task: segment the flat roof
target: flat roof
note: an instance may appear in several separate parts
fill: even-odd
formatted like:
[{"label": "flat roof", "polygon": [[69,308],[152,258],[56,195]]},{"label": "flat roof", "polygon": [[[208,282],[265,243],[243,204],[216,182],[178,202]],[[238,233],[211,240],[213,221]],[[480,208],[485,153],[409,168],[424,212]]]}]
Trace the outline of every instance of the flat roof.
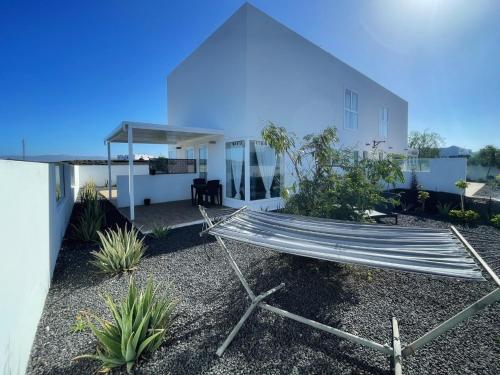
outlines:
[{"label": "flat roof", "polygon": [[132,127],[132,133],[133,143],[152,144],[177,144],[180,142],[191,141],[201,137],[224,135],[223,130],[218,129],[191,127],[178,127],[169,125],[127,121],[124,121],[105,138],[104,142],[119,143],[128,143],[128,127]]}]

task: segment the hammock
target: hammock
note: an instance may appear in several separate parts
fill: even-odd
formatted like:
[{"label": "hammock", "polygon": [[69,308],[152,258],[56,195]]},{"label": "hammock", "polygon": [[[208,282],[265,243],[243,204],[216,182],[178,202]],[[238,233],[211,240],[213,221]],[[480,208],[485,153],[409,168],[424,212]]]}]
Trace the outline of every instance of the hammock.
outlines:
[{"label": "hammock", "polygon": [[449,230],[353,223],[281,214],[245,210],[208,230],[209,234],[221,237],[268,248],[284,253],[343,263],[358,264],[366,266],[435,275],[478,280],[484,280],[480,270],[463,245]]},{"label": "hammock", "polygon": [[475,259],[499,287],[500,279],[491,268],[456,229],[451,225],[451,231],[438,229],[364,224],[272,213],[249,211],[244,207],[222,218],[215,224],[203,207],[199,206],[200,211],[208,227],[200,233],[213,235],[226,254],[230,264],[250,298],[251,304],[217,351],[217,355],[221,356],[256,307],[264,309],[383,353],[390,357],[395,375],[402,374],[402,358],[410,355],[420,348],[486,307],[500,300],[500,287],[494,290],[403,348],[401,346],[397,318],[392,318],[392,344],[381,344],[306,318],[268,304],[262,301],[284,287],[283,283],[259,295],[255,295],[235,261],[223,238],[255,245],[290,254],[343,263],[357,264],[366,266],[473,280],[484,280]]}]

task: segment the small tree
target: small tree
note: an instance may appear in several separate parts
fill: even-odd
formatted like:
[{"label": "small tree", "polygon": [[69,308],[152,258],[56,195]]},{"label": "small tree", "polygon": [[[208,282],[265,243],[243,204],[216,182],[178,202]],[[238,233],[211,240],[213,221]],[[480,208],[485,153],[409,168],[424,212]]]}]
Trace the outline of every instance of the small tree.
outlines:
[{"label": "small tree", "polygon": [[271,122],[269,122],[267,126],[262,130],[261,135],[263,140],[280,155],[282,154],[286,154],[290,160],[294,169],[295,174],[299,184],[302,180],[302,173],[300,167],[302,163],[302,154],[296,147],[296,138],[294,134],[287,132],[286,128],[278,126]]},{"label": "small tree", "polygon": [[426,199],[427,201],[430,196],[430,193],[422,190],[418,192],[418,200],[422,205],[422,211],[424,214],[425,210],[425,205]]},{"label": "small tree", "polygon": [[439,148],[444,145],[444,139],[437,133],[433,132],[429,132],[426,130],[422,132],[416,131],[411,132],[408,139],[408,145],[410,148],[417,149],[419,153],[419,158],[434,158],[439,156]]},{"label": "small tree", "polygon": [[479,150],[479,154],[478,155],[479,161],[482,166],[488,167],[486,178],[490,177],[490,172],[492,167],[500,167],[500,149],[499,149],[492,145],[488,145],[483,148]]},{"label": "small tree", "polygon": [[463,211],[465,210],[464,199],[465,191],[468,186],[468,183],[464,180],[459,180],[455,182],[455,186],[459,189],[461,190],[460,198],[461,200],[461,210]]},{"label": "small tree", "polygon": [[336,129],[331,127],[325,128],[321,133],[306,135],[298,145],[293,134],[289,134],[285,128],[271,123],[261,132],[263,140],[278,153],[285,153],[290,160],[297,179],[292,187],[292,194],[287,194],[288,190],[283,188],[282,196],[285,200],[285,210],[290,213],[311,216],[352,220],[362,220],[365,215],[365,210],[374,208],[378,204],[384,203],[388,200],[380,194],[382,190],[382,184],[393,184],[403,180],[399,159],[394,155],[388,155],[386,159],[367,158],[357,162],[351,160],[352,150],[335,146],[338,141]]}]

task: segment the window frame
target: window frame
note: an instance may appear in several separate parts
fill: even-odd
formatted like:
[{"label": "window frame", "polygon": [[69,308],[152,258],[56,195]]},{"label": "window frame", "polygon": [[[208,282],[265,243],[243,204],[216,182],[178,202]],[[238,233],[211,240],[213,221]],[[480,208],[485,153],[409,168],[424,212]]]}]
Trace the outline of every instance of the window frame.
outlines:
[{"label": "window frame", "polygon": [[[57,162],[56,164],[55,162],[54,175],[54,187],[56,199],[57,204],[58,204],[63,201],[66,195],[65,186],[65,172],[64,163]],[[57,175],[59,175],[60,195],[60,197],[57,196]]]},{"label": "window frame", "polygon": [[[207,181],[208,179],[208,144],[204,143],[198,145],[198,174],[200,178],[202,178],[201,173],[205,173],[206,176],[204,177]],[[206,171],[204,172],[201,171],[201,157],[200,152],[203,148],[205,151],[205,158],[204,158],[206,163],[205,166]]]},{"label": "window frame", "polygon": [[[196,155],[194,146],[189,146],[191,147],[186,147],[185,150],[185,159],[196,159]],[[188,157],[188,152],[189,152],[192,151],[193,157],[191,158]]]},{"label": "window frame", "polygon": [[[344,110],[343,112],[344,122],[343,120],[344,129],[348,130],[355,131],[359,129],[359,98],[360,96],[358,92],[352,89],[345,87],[343,93],[343,106]],[[350,113],[351,114],[356,114],[356,119],[357,119],[355,128],[351,128],[351,127],[347,125],[351,122],[349,122],[347,117],[351,117],[350,116],[346,116],[346,111]],[[352,95],[355,94],[357,98],[357,109],[355,110],[352,109]],[[350,98],[350,104],[349,109],[346,105],[346,96],[347,92],[349,92]]]},{"label": "window frame", "polygon": [[[280,171],[279,172],[279,194],[276,196],[272,196],[269,198],[252,198],[252,178],[254,178],[252,175],[252,168],[256,168],[259,170],[259,174],[258,178],[264,179],[260,173],[260,168],[258,164],[258,159],[255,165],[252,164],[252,145],[255,152],[256,152],[255,145],[256,142],[266,143],[263,139],[252,138],[248,140],[249,169],[250,171],[248,178],[249,190],[249,196],[248,194],[249,201],[255,202],[258,201],[271,200],[280,199],[284,186],[285,171],[284,170],[284,154],[277,154],[277,158],[276,162],[275,173],[273,177],[273,182],[270,187],[272,187],[274,183],[274,179],[276,178],[276,170]],[[253,195],[258,195],[254,190]]]},{"label": "window frame", "polygon": [[[229,138],[224,141],[224,163],[225,165],[224,170],[225,170],[224,174],[225,182],[224,180],[225,199],[233,200],[236,202],[246,202],[249,192],[249,183],[247,182],[249,170],[248,167],[249,162],[248,158],[249,156],[248,151],[249,143],[248,138],[242,137],[240,138]],[[227,149],[227,145],[230,143],[239,143],[244,147],[243,154],[243,166],[242,170],[243,196],[239,199],[233,196],[229,196],[229,191],[233,189],[228,188],[228,181],[229,173],[228,168]]]}]

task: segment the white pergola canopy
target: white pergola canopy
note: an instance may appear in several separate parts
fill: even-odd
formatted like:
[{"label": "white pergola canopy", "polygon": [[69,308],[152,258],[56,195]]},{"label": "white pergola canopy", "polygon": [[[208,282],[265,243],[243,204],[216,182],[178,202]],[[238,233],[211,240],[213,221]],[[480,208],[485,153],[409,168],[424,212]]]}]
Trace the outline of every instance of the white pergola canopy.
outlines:
[{"label": "white pergola canopy", "polygon": [[120,125],[111,132],[104,140],[107,146],[108,162],[108,193],[110,199],[112,194],[111,173],[111,143],[128,143],[129,177],[130,220],[134,221],[135,217],[134,186],[134,163],[133,144],[168,144],[175,145],[182,142],[191,141],[206,137],[215,136],[223,136],[223,130],[217,129],[190,127],[178,127],[166,125],[127,121],[123,121]]},{"label": "white pergola canopy", "polygon": [[223,131],[218,129],[213,129],[193,127],[178,127],[169,125],[145,123],[139,122],[124,121],[105,138],[105,142],[116,143],[129,143],[128,132],[128,128],[132,128],[132,143],[143,144],[170,144],[174,145],[182,142],[189,141],[199,138],[209,136],[223,135]]}]

